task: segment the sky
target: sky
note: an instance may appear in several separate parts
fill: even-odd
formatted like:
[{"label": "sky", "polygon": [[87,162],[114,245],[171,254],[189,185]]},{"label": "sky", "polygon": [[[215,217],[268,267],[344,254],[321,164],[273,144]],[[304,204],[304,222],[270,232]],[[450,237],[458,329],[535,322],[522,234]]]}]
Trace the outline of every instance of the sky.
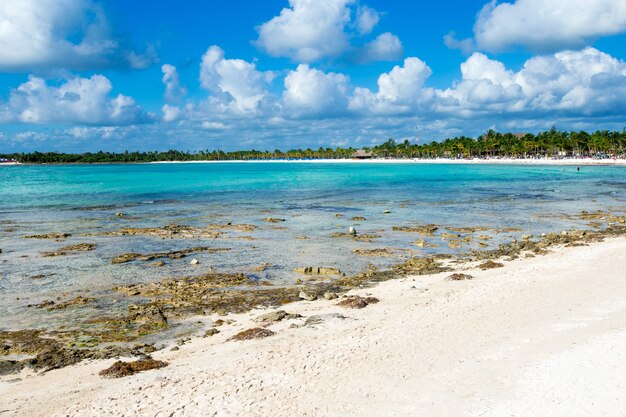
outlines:
[{"label": "sky", "polygon": [[87,151],[287,149],[346,146],[361,147],[381,143],[389,138],[425,142],[463,135],[475,137],[489,129],[516,133],[537,132],[556,126],[559,130],[622,130],[626,123],[626,0],[508,0],[455,0],[432,2],[389,0],[246,0],[232,2],[210,0],[144,1],[112,0],[1,0],[0,5],[0,153],[36,151],[83,152]]}]

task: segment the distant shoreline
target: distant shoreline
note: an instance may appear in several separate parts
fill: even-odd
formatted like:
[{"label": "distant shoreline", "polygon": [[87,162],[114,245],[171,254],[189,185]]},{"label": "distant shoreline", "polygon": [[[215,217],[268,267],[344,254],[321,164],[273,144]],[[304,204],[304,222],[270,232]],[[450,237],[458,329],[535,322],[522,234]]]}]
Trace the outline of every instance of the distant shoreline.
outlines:
[{"label": "distant shoreline", "polygon": [[414,158],[412,159],[326,159],[292,160],[218,160],[204,161],[200,160],[196,161],[161,161],[149,162],[149,164],[179,164],[214,163],[336,163],[340,164],[345,163],[364,163],[387,164],[489,164],[512,165],[545,165],[568,166],[626,166],[626,159],[604,159],[582,158],[548,159],[527,159],[497,158],[485,159],[481,158],[465,159],[439,158],[435,159]]},{"label": "distant shoreline", "polygon": [[107,162],[87,163],[83,162],[69,163],[22,163],[18,162],[6,163],[0,163],[0,167],[5,166],[64,165],[114,165],[157,164],[204,164],[227,163],[266,163],[317,164],[321,163],[330,164],[459,164],[470,165],[474,164],[489,165],[528,165],[539,166],[543,165],[558,166],[626,166],[626,159],[565,158],[561,159],[543,158],[534,159],[496,158],[476,158],[468,159],[436,158],[432,159],[420,158],[385,159],[381,158],[374,159],[298,159],[236,160],[208,160],[174,161],[132,162]]}]

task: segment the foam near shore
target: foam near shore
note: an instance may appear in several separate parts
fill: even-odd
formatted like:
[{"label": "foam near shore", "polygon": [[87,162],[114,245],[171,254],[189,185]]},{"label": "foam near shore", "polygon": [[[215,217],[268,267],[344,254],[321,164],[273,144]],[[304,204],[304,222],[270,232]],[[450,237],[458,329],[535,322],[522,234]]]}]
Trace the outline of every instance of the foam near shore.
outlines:
[{"label": "foam near shore", "polygon": [[37,376],[28,372],[0,378],[0,412],[6,416],[195,415],[359,416],[374,415],[415,416],[522,416],[621,415],[626,407],[626,349],[626,263],[624,238],[613,238],[586,246],[555,248],[551,254],[506,262],[503,268],[479,270],[474,263],[457,272],[471,275],[474,279],[446,280],[450,273],[390,280],[368,289],[354,290],[349,293],[381,300],[362,309],[348,309],[337,305],[337,300],[304,301],[285,305],[283,309],[292,315],[267,326],[275,335],[258,340],[226,341],[242,330],[260,326],[253,319],[268,310],[222,317],[235,322],[219,327],[220,333],[206,338],[194,338],[174,351],[167,348],[153,354],[154,359],[169,362],[169,366],[119,379],[103,379],[97,373],[112,364],[113,360],[87,362]]}]

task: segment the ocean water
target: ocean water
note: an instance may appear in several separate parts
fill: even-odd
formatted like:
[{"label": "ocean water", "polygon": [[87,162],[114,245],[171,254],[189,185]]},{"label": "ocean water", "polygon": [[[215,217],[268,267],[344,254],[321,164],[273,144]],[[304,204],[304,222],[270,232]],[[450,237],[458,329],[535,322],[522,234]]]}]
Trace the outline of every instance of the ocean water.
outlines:
[{"label": "ocean water", "polygon": [[[538,166],[335,163],[245,163],[37,166],[0,166],[0,329],[56,326],[68,320],[68,312],[48,312],[27,305],[89,293],[109,297],[110,302],[71,311],[71,318],[76,320],[106,311],[127,308],[110,289],[117,285],[205,273],[209,268],[221,272],[242,272],[254,279],[269,280],[277,284],[292,283],[301,276],[292,269],[305,266],[337,267],[347,274],[359,273],[371,263],[384,268],[411,256],[460,252],[478,248],[476,240],[458,249],[449,248],[439,235],[425,238],[438,247],[421,248],[411,244],[424,236],[393,231],[392,227],[431,224],[452,227],[516,228],[520,230],[492,233],[491,247],[520,235],[589,227],[588,223],[563,218],[581,211],[610,210],[623,214],[626,209],[626,167],[604,167]],[[199,226],[226,224],[254,224],[258,229],[244,232],[228,230],[218,239],[165,239],[153,236],[108,236],[104,234],[126,227],[160,227],[172,224]],[[182,259],[170,260],[160,269],[142,261],[113,265],[110,259],[125,252],[151,253],[183,249],[197,246],[228,248],[228,252],[194,254]],[[96,243],[96,250],[56,257],[42,257],[41,253],[77,243]],[[334,233],[347,232],[351,225],[359,232],[379,235],[371,243],[330,236]],[[389,248],[393,257],[366,257],[355,254],[354,249]],[[73,235],[61,241],[28,239],[24,236],[56,232]],[[277,224],[265,222],[267,216],[286,220]],[[254,270],[263,263],[271,265],[263,271]],[[194,267],[188,261],[194,257],[201,262]],[[366,221],[352,221],[355,216],[366,217]]]}]

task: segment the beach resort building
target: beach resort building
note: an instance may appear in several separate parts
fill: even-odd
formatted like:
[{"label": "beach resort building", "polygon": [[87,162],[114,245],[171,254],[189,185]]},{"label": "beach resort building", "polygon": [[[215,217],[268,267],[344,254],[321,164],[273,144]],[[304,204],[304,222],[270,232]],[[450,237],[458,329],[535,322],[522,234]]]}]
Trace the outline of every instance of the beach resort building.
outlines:
[{"label": "beach resort building", "polygon": [[371,151],[367,151],[362,149],[354,152],[351,156],[352,159],[360,159],[358,160],[365,159],[371,159],[373,158],[373,154]]}]

